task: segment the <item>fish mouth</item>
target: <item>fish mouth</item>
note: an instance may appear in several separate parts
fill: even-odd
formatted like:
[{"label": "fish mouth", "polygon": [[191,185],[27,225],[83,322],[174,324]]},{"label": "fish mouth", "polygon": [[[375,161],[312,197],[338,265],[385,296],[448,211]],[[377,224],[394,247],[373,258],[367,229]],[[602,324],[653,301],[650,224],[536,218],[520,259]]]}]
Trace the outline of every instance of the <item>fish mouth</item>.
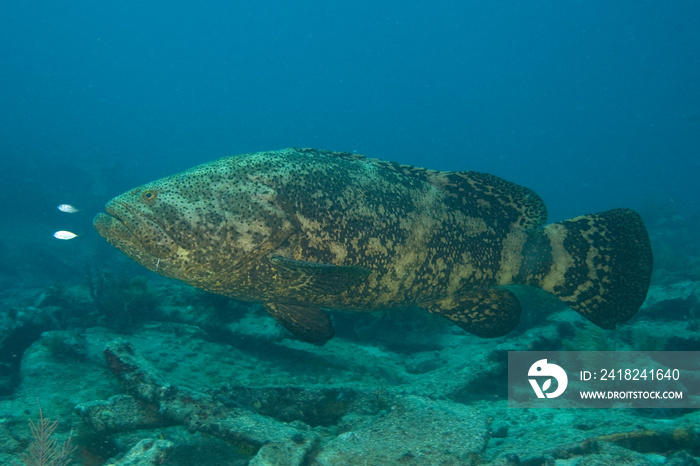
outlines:
[{"label": "fish mouth", "polygon": [[[135,233],[133,227],[135,220],[133,215],[129,215],[129,211],[125,206],[114,201],[110,201],[105,207],[106,213],[98,213],[93,220],[93,225],[100,235],[111,243],[119,241],[136,242],[138,237]],[[131,229],[128,225],[132,225]]]},{"label": "fish mouth", "polygon": [[[117,224],[121,224],[122,227],[127,230],[129,234],[135,237],[137,236],[134,231],[133,226],[138,220],[138,216],[133,214],[128,207],[124,204],[113,201],[110,201],[105,207],[106,212],[112,217]],[[132,228],[128,227],[132,224]]]},{"label": "fish mouth", "polygon": [[[112,199],[105,207],[106,213],[98,213],[93,221],[93,225],[99,234],[110,243],[131,257],[142,257],[146,255],[156,257],[165,257],[176,245],[162,227],[146,214],[137,210],[125,203]],[[157,237],[162,240],[156,243],[145,239]]]}]

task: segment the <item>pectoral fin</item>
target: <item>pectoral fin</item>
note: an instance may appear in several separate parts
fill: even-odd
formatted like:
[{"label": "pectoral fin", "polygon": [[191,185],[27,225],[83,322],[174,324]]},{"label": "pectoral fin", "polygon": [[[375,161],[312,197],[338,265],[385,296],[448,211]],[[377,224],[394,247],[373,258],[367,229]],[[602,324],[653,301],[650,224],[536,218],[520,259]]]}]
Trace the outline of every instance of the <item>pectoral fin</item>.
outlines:
[{"label": "pectoral fin", "polygon": [[317,307],[309,306],[292,305],[273,303],[266,303],[265,308],[273,317],[296,337],[301,340],[307,342],[321,345],[334,336],[334,330],[330,320],[323,310]]},{"label": "pectoral fin", "polygon": [[504,335],[509,332],[518,324],[521,312],[521,306],[515,295],[504,289],[489,289],[470,293],[464,296],[448,298],[425,306],[430,312],[439,314],[455,323],[468,332],[483,338],[497,337]]},{"label": "pectoral fin", "polygon": [[363,281],[370,275],[371,271],[363,267],[353,266],[341,266],[288,259],[280,256],[272,256],[269,260],[275,267],[277,274],[277,279],[283,281],[286,288],[297,289],[306,292],[325,294],[338,294]]}]

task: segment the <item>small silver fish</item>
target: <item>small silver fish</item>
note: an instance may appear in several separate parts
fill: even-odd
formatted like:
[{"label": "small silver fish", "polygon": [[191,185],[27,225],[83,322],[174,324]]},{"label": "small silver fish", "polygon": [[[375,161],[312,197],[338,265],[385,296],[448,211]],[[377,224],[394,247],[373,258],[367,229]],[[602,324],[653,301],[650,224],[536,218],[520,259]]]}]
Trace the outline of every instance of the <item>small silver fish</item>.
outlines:
[{"label": "small silver fish", "polygon": [[77,237],[78,235],[68,231],[61,230],[54,233],[53,236],[58,239],[65,240],[69,240]]},{"label": "small silver fish", "polygon": [[80,211],[80,210],[73,206],[69,204],[61,204],[56,207],[61,211],[67,213],[76,213]]}]

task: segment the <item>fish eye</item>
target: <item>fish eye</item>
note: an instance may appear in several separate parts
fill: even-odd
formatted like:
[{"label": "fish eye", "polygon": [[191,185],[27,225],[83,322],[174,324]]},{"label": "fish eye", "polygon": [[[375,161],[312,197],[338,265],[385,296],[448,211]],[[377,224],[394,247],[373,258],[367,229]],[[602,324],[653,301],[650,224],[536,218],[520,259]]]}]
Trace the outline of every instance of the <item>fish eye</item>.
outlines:
[{"label": "fish eye", "polygon": [[141,196],[144,201],[152,201],[157,197],[157,193],[156,191],[151,189],[152,190],[147,190],[142,193]]}]

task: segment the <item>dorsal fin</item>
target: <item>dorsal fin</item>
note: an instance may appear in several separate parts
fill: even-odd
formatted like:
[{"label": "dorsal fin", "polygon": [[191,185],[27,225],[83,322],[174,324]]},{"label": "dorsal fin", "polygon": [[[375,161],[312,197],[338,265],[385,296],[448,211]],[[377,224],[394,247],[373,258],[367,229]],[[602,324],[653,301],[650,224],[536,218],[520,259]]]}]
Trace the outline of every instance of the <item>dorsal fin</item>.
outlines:
[{"label": "dorsal fin", "polygon": [[544,201],[532,190],[490,174],[470,171],[438,171],[371,158],[367,158],[359,154],[309,149],[299,149],[299,152],[314,153],[342,158],[349,160],[363,160],[380,168],[400,173],[405,176],[418,178],[446,191],[457,199],[462,199],[462,206],[467,206],[472,211],[476,210],[481,217],[505,217],[512,227],[527,229],[534,229],[543,225],[546,220],[547,213]]},{"label": "dorsal fin", "polygon": [[470,200],[489,209],[494,208],[501,210],[510,218],[513,226],[526,229],[534,229],[543,225],[547,217],[547,211],[543,200],[531,189],[513,183],[491,174],[467,171],[453,172],[430,171],[427,175],[427,179],[430,183],[458,196]]},{"label": "dorsal fin", "polygon": [[489,216],[489,212],[505,215],[509,219],[512,226],[527,229],[533,229],[542,226],[546,220],[547,213],[544,201],[531,189],[513,183],[491,174],[469,171],[439,171],[368,158],[367,161],[377,166],[395,171],[407,176],[420,178],[462,200],[463,204],[479,210],[483,216]]}]

